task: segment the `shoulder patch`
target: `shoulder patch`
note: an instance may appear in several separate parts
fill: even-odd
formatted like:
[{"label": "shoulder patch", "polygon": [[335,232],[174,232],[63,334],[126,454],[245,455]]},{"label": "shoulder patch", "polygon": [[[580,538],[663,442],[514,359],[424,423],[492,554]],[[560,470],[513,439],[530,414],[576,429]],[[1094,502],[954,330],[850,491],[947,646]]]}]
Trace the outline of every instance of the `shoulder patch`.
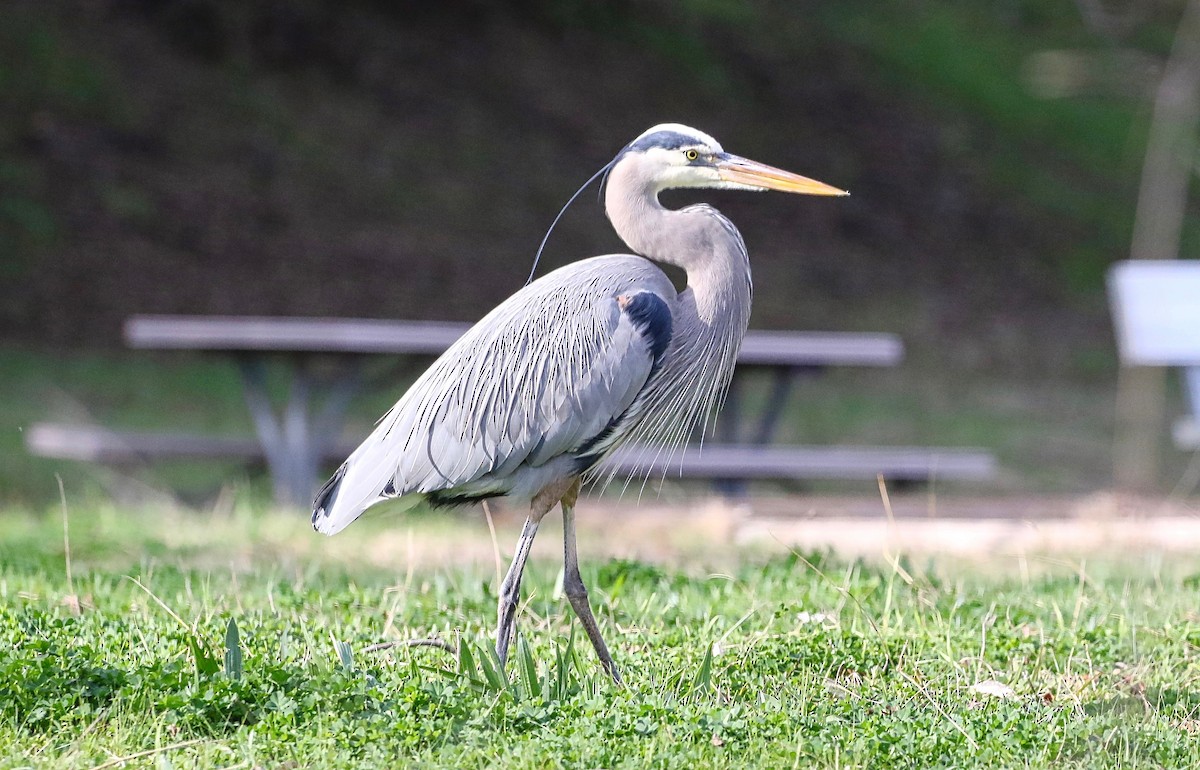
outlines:
[{"label": "shoulder patch", "polygon": [[673,332],[673,321],[670,309],[666,302],[654,293],[642,291],[634,294],[617,296],[617,300],[622,312],[626,314],[640,333],[646,338],[656,368],[661,362],[669,345]]}]

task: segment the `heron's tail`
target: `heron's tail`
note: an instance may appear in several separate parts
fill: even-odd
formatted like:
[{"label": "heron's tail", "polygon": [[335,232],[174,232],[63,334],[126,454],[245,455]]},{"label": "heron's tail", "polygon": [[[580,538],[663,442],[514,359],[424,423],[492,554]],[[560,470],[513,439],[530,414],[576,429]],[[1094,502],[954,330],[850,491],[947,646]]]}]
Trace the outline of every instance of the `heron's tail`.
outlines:
[{"label": "heron's tail", "polygon": [[347,470],[347,464],[343,463],[335,473],[321,488],[315,496],[312,518],[312,524],[316,530],[325,534],[334,534],[346,525],[334,526],[331,517],[341,484]]},{"label": "heron's tail", "polygon": [[325,484],[316,494],[312,519],[314,529],[325,535],[333,535],[341,531],[365,512],[367,508],[392,496],[383,493],[382,488],[391,483],[385,478],[374,479],[379,473],[371,473],[355,462],[356,458],[353,454]]},{"label": "heron's tail", "polygon": [[336,534],[354,521],[369,507],[383,500],[398,496],[394,493],[394,479],[397,469],[396,448],[387,442],[388,426],[380,425],[350,456],[318,492],[315,499],[312,520],[313,526],[318,532],[328,535]]}]

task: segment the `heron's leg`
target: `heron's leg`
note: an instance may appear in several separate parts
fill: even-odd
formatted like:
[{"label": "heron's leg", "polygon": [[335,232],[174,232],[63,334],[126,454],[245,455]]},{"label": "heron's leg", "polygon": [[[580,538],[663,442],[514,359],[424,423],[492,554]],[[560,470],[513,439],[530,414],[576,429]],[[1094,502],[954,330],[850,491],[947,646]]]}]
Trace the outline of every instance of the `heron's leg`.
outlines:
[{"label": "heron's leg", "polygon": [[500,587],[498,603],[498,621],[496,635],[496,651],[502,666],[506,661],[508,649],[512,639],[516,610],[519,603],[520,586],[525,565],[540,522],[547,512],[559,501],[568,490],[575,488],[577,493],[577,481],[569,478],[552,483],[538,493],[532,500],[530,513],[525,522],[512,563]]},{"label": "heron's leg", "polygon": [[516,610],[519,602],[520,588],[524,567],[540,522],[542,517],[530,515],[526,520],[510,567],[499,589],[498,610],[498,622],[496,634],[496,652],[503,667],[512,637]]},{"label": "heron's leg", "polygon": [[564,572],[563,589],[575,612],[586,632],[604,669],[616,683],[620,684],[622,680],[599,630],[589,603],[588,593],[579,572],[574,519],[574,507],[579,491],[579,485],[577,481],[561,502],[564,526]]}]

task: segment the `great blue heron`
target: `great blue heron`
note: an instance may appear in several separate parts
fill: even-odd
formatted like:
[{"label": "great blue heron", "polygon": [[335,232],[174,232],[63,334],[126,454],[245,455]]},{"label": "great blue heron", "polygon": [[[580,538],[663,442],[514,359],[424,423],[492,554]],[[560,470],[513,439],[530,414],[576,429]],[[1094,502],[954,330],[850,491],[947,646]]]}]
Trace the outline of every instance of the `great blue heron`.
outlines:
[{"label": "great blue heron", "polygon": [[[582,477],[609,453],[628,442],[677,448],[717,405],[731,378],[751,307],[751,277],[747,251],[737,228],[714,208],[700,203],[672,211],[659,204],[658,192],[673,188],[769,190],[821,195],[847,194],[826,184],[727,153],[712,136],[678,123],[653,126],[622,149],[606,167],[605,209],[618,235],[635,253],[593,257],[562,267],[525,286],[478,322],[421,376],[319,492],[314,503],[313,526],[327,536],[339,532],[377,501],[415,495],[436,506],[455,505],[502,495],[530,502],[530,508],[513,559],[499,592],[496,652],[503,665],[511,641],[523,570],[541,519],[559,503],[564,523],[564,591],[607,673],[618,682],[620,677],[594,619],[578,568],[574,512]],[[655,261],[686,270],[687,287],[679,292]]]}]

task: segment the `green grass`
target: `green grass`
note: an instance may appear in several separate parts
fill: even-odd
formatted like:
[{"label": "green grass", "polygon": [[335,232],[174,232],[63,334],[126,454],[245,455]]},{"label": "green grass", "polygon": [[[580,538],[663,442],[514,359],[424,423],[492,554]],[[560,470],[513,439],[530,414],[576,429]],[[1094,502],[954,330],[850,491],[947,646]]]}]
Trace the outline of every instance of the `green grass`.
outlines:
[{"label": "green grass", "polygon": [[[72,512],[69,569],[59,517],[8,512],[0,521],[0,740],[0,767],[115,767],[123,756],[144,767],[943,767],[1194,767],[1200,764],[1200,615],[1200,578],[1193,569],[1145,557],[1114,564],[1032,562],[1026,567],[846,563],[822,556],[701,554],[680,567],[598,557],[595,551],[622,547],[619,531],[600,544],[585,539],[585,574],[598,618],[629,684],[619,689],[603,679],[558,590],[552,543],[540,542],[528,575],[518,645],[504,680],[488,662],[495,584],[490,559],[412,561],[450,545],[451,553],[470,553],[486,527],[442,517],[363,522],[332,541],[310,534],[303,519],[245,510],[210,518],[91,505]],[[364,651],[374,641],[432,636],[460,645],[460,658],[436,649]],[[974,692],[972,686],[993,679],[1013,689],[1008,699]],[[390,537],[409,546],[382,549]]]}]

